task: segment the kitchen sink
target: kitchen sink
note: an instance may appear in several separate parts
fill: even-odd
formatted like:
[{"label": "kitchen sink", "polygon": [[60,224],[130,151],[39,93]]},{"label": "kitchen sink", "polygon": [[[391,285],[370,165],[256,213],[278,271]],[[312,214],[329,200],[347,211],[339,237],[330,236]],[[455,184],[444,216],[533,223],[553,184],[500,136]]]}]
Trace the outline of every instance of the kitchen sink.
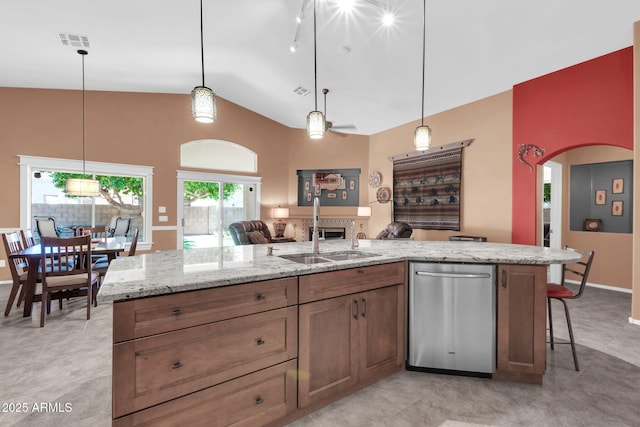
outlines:
[{"label": "kitchen sink", "polygon": [[309,253],[309,254],[282,255],[278,256],[281,258],[300,263],[307,264],[313,264],[326,262],[330,262],[331,260],[320,256]]},{"label": "kitchen sink", "polygon": [[312,264],[335,261],[340,261],[358,259],[378,256],[377,254],[373,254],[356,251],[341,251],[337,252],[322,253],[317,255],[312,253],[285,255],[281,255],[278,257],[296,262],[306,264]]}]

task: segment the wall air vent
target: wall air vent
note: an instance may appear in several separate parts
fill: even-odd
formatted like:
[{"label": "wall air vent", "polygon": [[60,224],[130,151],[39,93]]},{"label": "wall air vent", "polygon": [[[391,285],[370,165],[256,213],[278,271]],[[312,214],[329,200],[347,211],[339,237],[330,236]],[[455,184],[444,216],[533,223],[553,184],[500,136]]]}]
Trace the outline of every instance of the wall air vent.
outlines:
[{"label": "wall air vent", "polygon": [[87,36],[63,33],[59,33],[59,37],[61,42],[63,46],[68,46],[74,48],[89,48],[90,44]]},{"label": "wall air vent", "polygon": [[294,92],[297,94],[302,97],[306,96],[309,92],[310,91],[300,86],[296,88],[295,87]]}]

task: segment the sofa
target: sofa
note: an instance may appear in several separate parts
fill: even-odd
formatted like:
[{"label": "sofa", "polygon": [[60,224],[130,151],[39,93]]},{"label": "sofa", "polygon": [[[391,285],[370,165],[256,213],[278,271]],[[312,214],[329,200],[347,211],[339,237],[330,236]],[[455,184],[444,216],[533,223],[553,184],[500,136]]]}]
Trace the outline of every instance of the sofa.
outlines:
[{"label": "sofa", "polygon": [[271,234],[267,225],[263,220],[252,220],[250,221],[242,221],[231,223],[229,226],[229,230],[235,245],[243,245],[258,244],[271,243],[273,242]]}]

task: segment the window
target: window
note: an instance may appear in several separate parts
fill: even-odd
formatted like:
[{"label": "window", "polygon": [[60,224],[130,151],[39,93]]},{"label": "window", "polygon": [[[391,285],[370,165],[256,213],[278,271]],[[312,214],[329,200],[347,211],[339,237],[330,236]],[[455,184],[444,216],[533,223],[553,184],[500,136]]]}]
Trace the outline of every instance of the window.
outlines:
[{"label": "window", "polygon": [[152,241],[151,230],[151,209],[145,209],[151,205],[153,167],[95,162],[86,162],[86,174],[100,180],[106,190],[103,195],[96,197],[67,197],[63,190],[68,174],[76,174],[82,171],[82,161],[62,159],[26,156],[20,155],[20,184],[21,188],[20,213],[21,228],[29,228],[36,230],[33,218],[42,216],[55,218],[57,226],[62,235],[72,233],[75,226],[113,226],[113,222],[116,217],[131,217],[131,225],[140,228],[140,249],[149,249]]}]

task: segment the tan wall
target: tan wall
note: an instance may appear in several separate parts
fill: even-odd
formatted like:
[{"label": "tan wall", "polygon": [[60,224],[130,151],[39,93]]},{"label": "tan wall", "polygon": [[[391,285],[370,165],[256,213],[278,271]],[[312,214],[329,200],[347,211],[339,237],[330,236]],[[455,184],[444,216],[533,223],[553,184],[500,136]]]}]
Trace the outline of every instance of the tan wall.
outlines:
[{"label": "tan wall", "polygon": [[[511,159],[512,141],[512,92],[508,91],[497,95],[428,117],[424,122],[432,128],[433,146],[443,145],[467,139],[475,139],[463,152],[461,231],[414,230],[413,237],[418,240],[446,240],[449,235],[461,234],[486,236],[490,242],[511,242],[511,187],[512,165]],[[415,121],[371,136],[369,159],[369,171],[379,171],[382,175],[382,186],[392,187],[392,162],[387,158],[393,155],[414,151],[413,132],[419,121]],[[392,220],[391,204],[373,203],[370,227],[374,236]],[[369,189],[369,201],[376,202],[376,189]]]},{"label": "tan wall", "polygon": [[[270,208],[280,205],[290,205],[294,216],[312,215],[304,209],[297,210],[295,169],[303,168],[361,167],[366,183],[368,155],[368,137],[358,136],[343,137],[329,133],[323,141],[310,141],[303,130],[289,128],[223,99],[218,99],[218,120],[212,124],[199,124],[192,119],[189,95],[87,91],[86,95],[85,124],[86,160],[154,166],[153,226],[177,226],[176,170],[182,169],[179,164],[180,145],[189,141],[203,139],[219,139],[233,142],[255,151],[258,156],[258,176],[262,177],[261,205],[260,216],[270,224]],[[18,228],[20,223],[18,154],[73,159],[82,159],[81,108],[81,91],[8,88],[0,88],[0,152],[0,179],[3,184],[0,194],[7,203],[0,213],[0,228]],[[153,250],[175,249],[177,233],[173,230],[153,230]],[[324,214],[353,216],[356,208],[334,208]],[[168,222],[158,223],[158,206],[166,206]],[[9,268],[0,268],[0,280],[9,280]],[[286,234],[293,234],[290,226]]]},{"label": "tan wall", "polygon": [[632,285],[632,267],[633,263],[632,248],[633,234],[578,231],[570,231],[570,183],[570,166],[574,165],[626,160],[633,159],[633,152],[622,148],[609,146],[590,146],[571,150],[556,156],[553,160],[563,165],[563,207],[562,244],[581,249],[595,251],[594,261],[588,280],[591,283],[630,289]]}]

